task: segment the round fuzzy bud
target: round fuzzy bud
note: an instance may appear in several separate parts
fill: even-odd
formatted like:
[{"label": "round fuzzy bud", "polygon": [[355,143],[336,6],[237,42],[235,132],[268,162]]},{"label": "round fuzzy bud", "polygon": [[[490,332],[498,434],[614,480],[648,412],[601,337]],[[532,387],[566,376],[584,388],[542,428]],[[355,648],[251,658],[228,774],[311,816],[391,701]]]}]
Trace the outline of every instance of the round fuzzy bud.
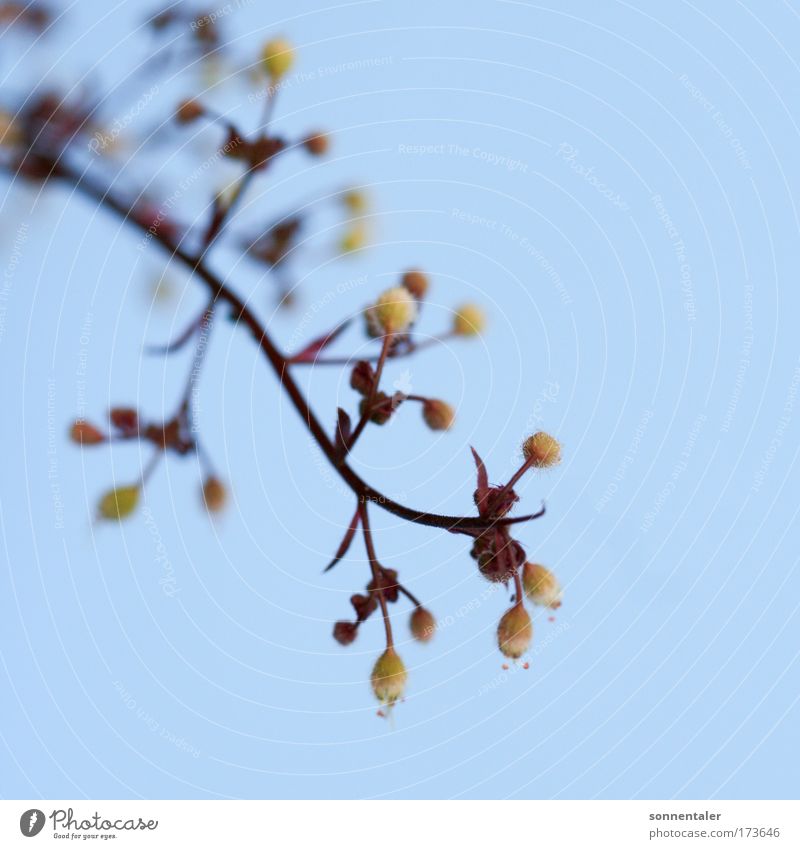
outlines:
[{"label": "round fuzzy bud", "polygon": [[345,232],[340,241],[340,249],[342,253],[350,253],[364,248],[367,242],[367,231],[362,225],[354,225]]},{"label": "round fuzzy bud", "polygon": [[203,499],[206,509],[210,512],[215,513],[219,512],[225,507],[227,500],[227,490],[222,481],[215,477],[211,476],[206,479],[203,485],[202,492]]},{"label": "round fuzzy bud", "polygon": [[533,630],[530,617],[521,602],[516,604],[505,613],[500,620],[497,633],[498,645],[502,654],[509,658],[516,659],[522,656],[529,648],[532,640]]},{"label": "round fuzzy bud", "polygon": [[283,38],[276,38],[267,42],[262,51],[261,58],[262,65],[269,77],[274,81],[278,80],[288,72],[294,63],[294,51],[291,44]]},{"label": "round fuzzy bud", "polygon": [[94,445],[102,443],[106,440],[106,436],[94,426],[84,421],[78,420],[72,426],[70,430],[70,439],[77,444],[88,445]]},{"label": "round fuzzy bud", "polygon": [[192,123],[205,115],[205,108],[197,99],[189,98],[181,102],[178,106],[175,112],[175,119],[178,124],[185,125]]},{"label": "round fuzzy bud", "polygon": [[422,300],[425,296],[429,288],[429,280],[426,274],[418,270],[409,270],[403,274],[401,281],[402,285],[418,300]]},{"label": "round fuzzy bud", "polygon": [[413,296],[404,286],[398,286],[387,290],[380,295],[373,308],[374,320],[381,329],[383,334],[403,333],[408,330],[417,317],[417,305]]},{"label": "round fuzzy bud", "polygon": [[435,431],[448,430],[453,424],[455,420],[455,411],[452,406],[441,400],[435,399],[429,399],[424,402],[423,409],[423,416],[428,427]]},{"label": "round fuzzy bud", "polygon": [[353,214],[363,214],[368,208],[369,204],[367,194],[361,190],[356,189],[352,189],[342,193],[340,197],[345,207]]},{"label": "round fuzzy bud", "polygon": [[561,445],[555,438],[544,432],[540,431],[526,439],[522,447],[523,456],[531,465],[537,468],[550,468],[558,464],[561,459]]},{"label": "round fuzzy bud", "polygon": [[526,595],[534,604],[552,609],[560,608],[562,601],[562,591],[556,576],[543,565],[527,562],[523,568],[522,579],[523,587]]},{"label": "round fuzzy bud", "polygon": [[372,671],[371,682],[374,694],[380,703],[392,706],[403,696],[407,679],[407,671],[401,659],[394,649],[390,647],[378,659]]},{"label": "round fuzzy bud", "polygon": [[458,308],[454,316],[453,327],[454,334],[465,336],[471,336],[480,334],[485,327],[486,321],[485,313],[479,305],[471,304],[465,304]]},{"label": "round fuzzy bud", "polygon": [[101,497],[98,507],[99,518],[121,520],[132,514],[138,504],[139,494],[139,489],[138,485],[118,487],[107,492]]},{"label": "round fuzzy bud", "polygon": [[344,646],[350,645],[356,638],[358,631],[358,627],[357,623],[346,621],[339,621],[334,624],[333,635],[335,640]]},{"label": "round fuzzy bud", "polygon": [[328,152],[330,145],[329,135],[323,132],[317,132],[307,136],[303,141],[303,145],[308,152],[315,156],[322,156]]},{"label": "round fuzzy bud", "polygon": [[430,641],[434,635],[436,628],[436,622],[434,616],[426,609],[422,607],[417,607],[410,616],[410,629],[413,637],[419,642],[426,643]]}]

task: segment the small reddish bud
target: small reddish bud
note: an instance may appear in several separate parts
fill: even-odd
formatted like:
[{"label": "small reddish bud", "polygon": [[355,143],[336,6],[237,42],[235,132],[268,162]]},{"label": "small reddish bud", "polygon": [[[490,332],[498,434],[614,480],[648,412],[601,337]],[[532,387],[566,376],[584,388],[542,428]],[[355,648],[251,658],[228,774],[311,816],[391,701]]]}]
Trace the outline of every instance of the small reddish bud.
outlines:
[{"label": "small reddish bud", "polygon": [[402,660],[391,646],[378,659],[372,671],[371,680],[373,691],[378,701],[391,707],[403,696],[407,679],[407,672]]},{"label": "small reddish bud", "polygon": [[371,390],[374,383],[375,375],[374,370],[368,361],[358,361],[352,370],[350,383],[351,387],[362,395],[368,395]]},{"label": "small reddish bud", "polygon": [[517,659],[523,655],[529,648],[532,640],[533,630],[530,617],[521,602],[517,603],[507,611],[500,620],[497,633],[498,645],[503,655],[509,658]]},{"label": "small reddish bud", "polygon": [[427,275],[418,270],[409,270],[403,274],[401,284],[418,300],[422,300],[425,296],[429,288],[429,281]]},{"label": "small reddish bud", "polygon": [[329,135],[323,132],[317,132],[307,136],[303,141],[303,145],[308,152],[315,156],[323,156],[328,152],[330,145],[330,139]]},{"label": "small reddish bud", "polygon": [[98,429],[94,425],[78,419],[72,426],[70,430],[70,439],[77,444],[88,445],[94,445],[102,443],[106,440],[106,436]]},{"label": "small reddish bud", "polygon": [[561,445],[555,438],[544,432],[539,431],[524,441],[522,448],[523,457],[536,468],[549,468],[558,464],[561,459]]},{"label": "small reddish bud", "polygon": [[192,97],[181,102],[178,106],[175,112],[175,119],[178,124],[185,125],[192,123],[205,115],[205,107],[197,100]]},{"label": "small reddish bud", "polygon": [[481,307],[474,304],[464,304],[456,312],[454,316],[453,327],[453,332],[458,335],[467,336],[477,335],[481,333],[485,327],[486,319],[484,312]]},{"label": "small reddish bud", "polygon": [[222,511],[226,504],[227,500],[227,490],[222,481],[212,475],[206,479],[203,485],[202,492],[203,501],[208,512],[216,513]]},{"label": "small reddish bud", "polygon": [[344,646],[350,645],[356,638],[358,631],[358,627],[357,623],[346,621],[339,621],[334,624],[333,635],[335,640]]},{"label": "small reddish bud", "polygon": [[98,518],[121,520],[132,514],[138,504],[139,494],[139,485],[117,487],[107,492],[101,497],[98,507]]},{"label": "small reddish bud", "polygon": [[435,399],[429,399],[424,402],[423,409],[423,416],[428,427],[435,431],[447,430],[451,428],[455,420],[455,411],[452,406],[441,400]]},{"label": "small reddish bud", "polygon": [[542,565],[526,562],[523,569],[522,578],[523,587],[526,595],[534,604],[556,610],[562,605],[562,591],[556,576],[548,569]]},{"label": "small reddish bud", "polygon": [[133,408],[115,407],[110,410],[109,417],[112,426],[119,430],[127,432],[138,430],[139,418],[137,410]]},{"label": "small reddish bud", "polygon": [[413,637],[420,642],[425,643],[429,642],[434,635],[436,628],[436,622],[434,616],[426,609],[422,607],[417,607],[412,613],[410,619],[410,629]]}]

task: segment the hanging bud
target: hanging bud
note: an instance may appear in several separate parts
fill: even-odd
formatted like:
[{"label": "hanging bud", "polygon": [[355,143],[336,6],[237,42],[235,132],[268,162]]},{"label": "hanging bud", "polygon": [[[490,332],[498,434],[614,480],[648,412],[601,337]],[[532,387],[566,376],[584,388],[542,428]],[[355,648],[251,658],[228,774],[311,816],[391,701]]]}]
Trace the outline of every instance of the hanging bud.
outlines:
[{"label": "hanging bud", "polygon": [[193,98],[189,98],[181,102],[178,106],[175,112],[175,119],[178,124],[185,125],[192,123],[205,115],[205,108],[199,101]]},{"label": "hanging bud", "polygon": [[138,504],[139,494],[139,485],[120,487],[110,490],[101,497],[98,507],[98,518],[121,520],[132,514]]},{"label": "hanging bud", "polygon": [[405,287],[399,286],[388,289],[382,293],[372,308],[368,321],[380,328],[382,335],[406,332],[416,319],[417,315],[417,304],[410,292]]},{"label": "hanging bud", "polygon": [[206,508],[209,512],[216,513],[220,512],[225,507],[227,500],[227,491],[225,485],[218,478],[211,476],[206,479],[203,485],[202,492],[203,500]]},{"label": "hanging bud", "polygon": [[427,399],[423,405],[423,416],[428,427],[435,431],[441,431],[450,429],[455,421],[455,411],[452,406],[441,400],[435,399]]},{"label": "hanging bud", "polygon": [[391,646],[378,659],[372,671],[371,680],[373,691],[378,701],[391,707],[403,696],[407,679],[407,671],[401,659]]},{"label": "hanging bud", "polygon": [[70,439],[77,444],[86,445],[94,445],[102,443],[106,440],[106,437],[101,431],[91,424],[81,420],[77,420],[72,426],[70,430]]},{"label": "hanging bud", "polygon": [[303,141],[303,145],[308,152],[315,156],[324,156],[328,151],[330,146],[329,135],[323,132],[317,132],[307,136]]},{"label": "hanging bud", "polygon": [[375,374],[369,362],[363,360],[356,363],[352,371],[350,383],[351,387],[362,395],[368,395],[371,390],[374,383]]},{"label": "hanging bud", "polygon": [[344,646],[350,645],[356,638],[358,631],[358,627],[357,623],[346,621],[339,621],[334,624],[333,635],[335,640]]},{"label": "hanging bud", "polygon": [[522,582],[526,596],[536,605],[553,609],[559,608],[562,603],[562,591],[556,576],[543,565],[526,562],[522,574]]},{"label": "hanging bud", "polygon": [[555,438],[544,432],[540,431],[526,439],[522,447],[522,452],[526,461],[536,468],[550,468],[558,464],[561,459],[561,446]]},{"label": "hanging bud", "polygon": [[516,659],[522,656],[529,648],[532,640],[533,631],[530,617],[521,602],[518,602],[505,613],[500,620],[497,633],[498,643],[501,652],[508,658]]},{"label": "hanging bud", "polygon": [[426,295],[429,288],[429,281],[427,275],[418,270],[409,270],[403,274],[401,281],[402,285],[418,300],[422,300]]},{"label": "hanging bud", "polygon": [[453,332],[458,335],[467,336],[479,335],[484,329],[486,322],[486,318],[482,308],[474,304],[464,304],[456,312],[454,316],[453,327]]},{"label": "hanging bud", "polygon": [[436,622],[434,616],[426,609],[422,607],[416,607],[412,613],[410,619],[410,629],[413,637],[420,642],[425,643],[429,642],[434,635],[436,628]]},{"label": "hanging bud", "polygon": [[294,52],[291,44],[283,38],[276,38],[267,42],[262,51],[261,59],[262,65],[267,74],[273,81],[277,81],[289,71],[294,62]]}]

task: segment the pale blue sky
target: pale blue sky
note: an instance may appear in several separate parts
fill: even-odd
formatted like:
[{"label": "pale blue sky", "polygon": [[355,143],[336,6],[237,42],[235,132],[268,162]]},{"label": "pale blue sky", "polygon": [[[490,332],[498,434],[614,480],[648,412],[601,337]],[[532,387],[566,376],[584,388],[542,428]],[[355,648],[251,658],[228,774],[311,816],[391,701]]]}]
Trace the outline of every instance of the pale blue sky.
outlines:
[{"label": "pale blue sky", "polygon": [[[377,549],[446,625],[428,647],[408,643],[404,609],[395,618],[411,682],[392,729],[377,718],[366,679],[383,641],[379,621],[370,622],[348,650],[332,642],[330,629],[368,578],[362,547],[332,573],[321,575],[353,510],[352,500],[317,454],[247,335],[224,323],[215,332],[199,401],[207,447],[234,490],[232,510],[214,525],[198,509],[196,466],[172,458],[155,474],[140,513],[121,528],[91,524],[95,500],[111,482],[129,483],[143,459],[132,445],[81,453],[65,439],[66,426],[79,410],[99,421],[112,403],[137,403],[152,416],[172,407],[189,365],[184,355],[164,362],[140,357],[142,345],[167,340],[202,304],[202,292],[176,268],[168,271],[175,299],[151,310],[147,294],[165,259],[127,229],[59,188],[34,205],[35,191],[3,183],[1,343],[3,363],[0,621],[0,795],[7,797],[217,797],[766,798],[798,795],[798,661],[797,478],[800,358],[797,330],[799,10],[795,3],[436,3],[219,4],[241,57],[254,57],[265,37],[281,32],[298,45],[297,66],[277,104],[278,126],[289,135],[322,126],[335,132],[334,153],[323,163],[292,155],[253,189],[241,224],[358,181],[373,198],[372,247],[358,257],[331,261],[337,221],[324,213],[311,228],[297,309],[276,315],[255,269],[223,248],[214,259],[287,347],[322,331],[367,302],[410,264],[429,269],[435,285],[420,330],[436,333],[463,299],[486,303],[491,322],[483,340],[451,345],[389,368],[388,376],[458,405],[458,424],[448,435],[431,435],[410,408],[389,428],[367,432],[353,463],[376,486],[414,507],[469,513],[474,479],[469,444],[481,451],[496,482],[515,469],[520,439],[543,427],[564,441],[562,467],[524,481],[524,508],[547,501],[548,516],[519,533],[531,556],[555,569],[567,589],[555,623],[538,613],[531,669],[503,672],[493,633],[507,602],[478,577],[466,539],[407,525],[373,509]],[[32,73],[64,86],[86,79],[108,91],[148,54],[134,30],[149,6],[127,2],[99,17],[96,3],[72,7],[63,34],[2,52],[3,95],[12,102]],[[127,170],[125,185],[155,184],[166,196],[206,158],[216,137],[166,129],[167,146]],[[179,96],[207,85],[192,77],[164,80],[142,108],[134,106],[151,81],[105,109],[105,121],[156,129]],[[336,404],[356,408],[344,373],[318,370],[302,376],[317,411],[332,426]],[[230,168],[220,168],[179,197],[184,216],[196,216]],[[208,95],[244,121],[258,108],[241,87]],[[367,343],[355,329],[339,346],[345,352]]]}]

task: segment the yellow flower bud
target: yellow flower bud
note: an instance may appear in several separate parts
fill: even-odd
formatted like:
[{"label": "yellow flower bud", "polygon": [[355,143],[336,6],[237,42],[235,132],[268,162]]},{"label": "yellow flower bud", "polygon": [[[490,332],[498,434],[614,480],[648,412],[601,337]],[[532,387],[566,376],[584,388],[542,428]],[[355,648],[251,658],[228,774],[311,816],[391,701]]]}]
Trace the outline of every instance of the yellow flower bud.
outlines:
[{"label": "yellow flower bud", "polygon": [[403,696],[407,679],[407,671],[401,659],[394,649],[390,647],[378,659],[372,671],[371,682],[374,694],[380,703],[392,706]]},{"label": "yellow flower bud", "polygon": [[562,601],[562,591],[556,576],[543,565],[526,562],[523,569],[522,582],[526,596],[536,605],[553,609],[560,608]]},{"label": "yellow flower bud", "polygon": [[524,458],[537,468],[549,468],[558,464],[561,459],[561,445],[553,436],[541,431],[530,436],[523,444],[522,451]]},{"label": "yellow flower bud", "polygon": [[456,334],[465,336],[478,335],[484,330],[486,322],[486,317],[482,308],[474,304],[464,304],[454,314],[453,330]]},{"label": "yellow flower bud", "polygon": [[531,618],[520,601],[513,605],[502,617],[499,623],[497,632],[498,644],[501,652],[507,657],[514,659],[521,657],[529,648],[532,640],[533,632]]},{"label": "yellow flower bud", "polygon": [[129,516],[135,509],[138,503],[139,495],[139,485],[124,486],[113,489],[104,494],[100,500],[98,507],[99,518],[120,520]]},{"label": "yellow flower bud", "polygon": [[434,616],[426,609],[422,607],[417,607],[410,616],[410,629],[413,637],[420,642],[427,643],[432,639],[436,629],[436,622]]},{"label": "yellow flower bud", "polygon": [[367,233],[366,228],[362,225],[358,224],[350,227],[343,235],[340,242],[340,249],[342,253],[350,253],[362,249],[367,244]]},{"label": "yellow flower bud", "polygon": [[282,38],[276,38],[269,41],[263,48],[261,57],[262,65],[268,75],[273,81],[277,81],[289,71],[294,62],[294,51],[292,45],[286,40]]},{"label": "yellow flower bud", "polygon": [[379,327],[383,334],[402,333],[409,329],[417,317],[417,303],[413,296],[405,287],[399,286],[387,290],[379,296],[368,317],[368,322],[373,322]]},{"label": "yellow flower bud", "polygon": [[436,399],[427,399],[423,406],[423,416],[425,421],[429,428],[436,431],[448,430],[454,424],[455,418],[455,411],[453,407],[444,401]]}]

